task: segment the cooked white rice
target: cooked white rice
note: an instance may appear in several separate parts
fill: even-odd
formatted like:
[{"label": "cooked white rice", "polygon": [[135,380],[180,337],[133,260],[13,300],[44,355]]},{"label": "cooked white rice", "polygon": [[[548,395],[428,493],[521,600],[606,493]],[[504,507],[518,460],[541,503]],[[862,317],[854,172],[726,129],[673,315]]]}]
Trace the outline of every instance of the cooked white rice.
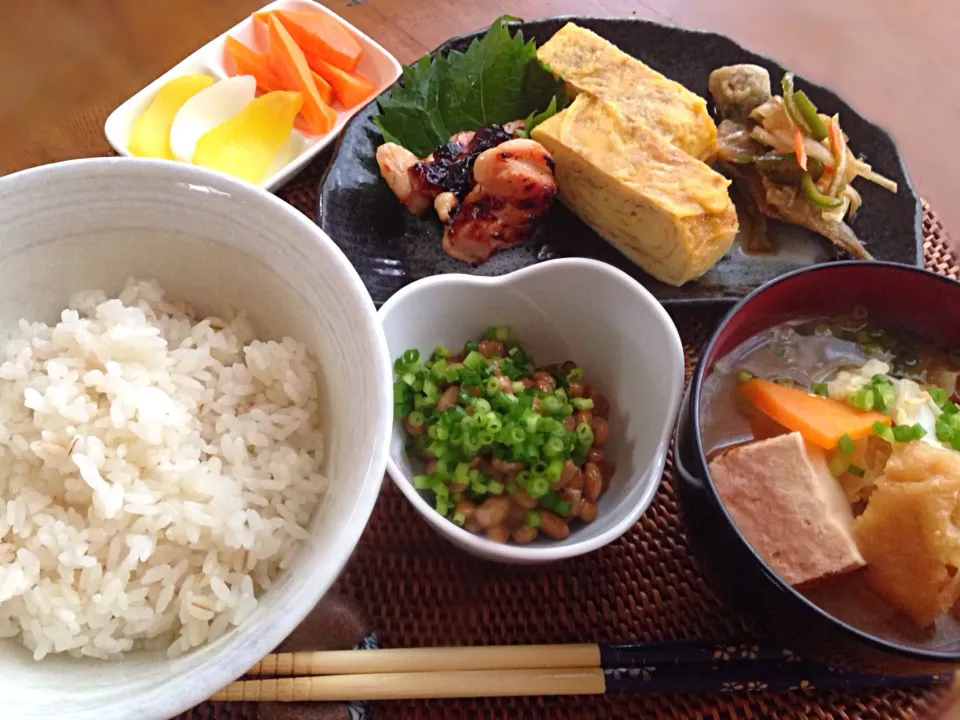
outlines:
[{"label": "cooked white rice", "polygon": [[55,327],[23,320],[2,349],[0,372],[0,637],[16,637],[39,659],[52,652],[108,659],[138,647],[165,648],[171,657],[216,638],[247,619],[257,607],[257,595],[272,584],[299,542],[327,481],[321,473],[324,445],[317,412],[317,367],[302,344],[286,337],[281,343],[258,341],[246,319],[197,318],[190,306],[167,299],[156,283],[130,281],[116,300],[97,290],[75,296]]}]

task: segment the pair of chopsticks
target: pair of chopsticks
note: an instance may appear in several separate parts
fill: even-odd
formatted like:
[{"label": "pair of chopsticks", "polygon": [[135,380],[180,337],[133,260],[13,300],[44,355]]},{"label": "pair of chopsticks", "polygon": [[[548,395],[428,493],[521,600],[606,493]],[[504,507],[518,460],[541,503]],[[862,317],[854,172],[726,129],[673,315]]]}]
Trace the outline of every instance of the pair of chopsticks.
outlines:
[{"label": "pair of chopsticks", "polygon": [[231,683],[210,699],[224,701],[337,701],[636,693],[711,693],[756,690],[831,689],[841,690],[950,684],[954,673],[916,676],[872,675],[837,669],[802,659],[777,646],[673,642],[648,644],[582,644],[328,651],[269,654],[246,674],[258,678]]}]

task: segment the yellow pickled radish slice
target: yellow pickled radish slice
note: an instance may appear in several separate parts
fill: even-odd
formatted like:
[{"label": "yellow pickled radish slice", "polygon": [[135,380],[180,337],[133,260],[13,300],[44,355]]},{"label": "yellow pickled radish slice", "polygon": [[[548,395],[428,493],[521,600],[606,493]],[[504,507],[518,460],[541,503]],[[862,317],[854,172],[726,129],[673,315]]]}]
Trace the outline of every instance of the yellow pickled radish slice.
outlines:
[{"label": "yellow pickled radish slice", "polygon": [[169,142],[171,125],[175,116],[185,102],[198,93],[214,84],[215,79],[207,75],[199,74],[189,74],[172,79],[161,87],[147,108],[134,122],[128,139],[128,149],[134,156],[169,159],[173,158]]},{"label": "yellow pickled radish slice", "polygon": [[287,143],[293,128],[294,121],[302,105],[302,96],[299,92],[275,91],[261,95],[235,116],[204,134],[197,142],[193,157],[194,163],[230,174],[253,183],[260,182],[277,154]]},{"label": "yellow pickled radish slice", "polygon": [[253,100],[256,94],[256,79],[250,75],[240,75],[220,81],[189,99],[176,114],[170,130],[170,147],[175,159],[185,162],[192,162],[197,140],[208,131],[226,121],[240,112]]}]

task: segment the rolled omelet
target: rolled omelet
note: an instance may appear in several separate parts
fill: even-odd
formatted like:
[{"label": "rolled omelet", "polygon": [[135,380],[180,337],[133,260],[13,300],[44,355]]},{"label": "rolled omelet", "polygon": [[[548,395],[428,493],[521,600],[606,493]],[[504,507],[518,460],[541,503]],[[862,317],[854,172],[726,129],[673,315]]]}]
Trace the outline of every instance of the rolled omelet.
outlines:
[{"label": "rolled omelet", "polygon": [[694,158],[709,162],[715,157],[717,150],[717,127],[708,113],[706,100],[624,52],[601,36],[569,22],[537,50],[538,59],[549,67],[554,74],[563,79],[569,93],[575,95],[585,92],[612,103],[630,121],[642,124]]},{"label": "rolled omelet", "polygon": [[632,122],[613,104],[583,92],[564,110],[533,129],[531,136],[554,156],[559,198],[589,226],[652,276],[677,287],[702,275],[729,250],[738,228],[736,212],[728,193],[729,180],[639,123]]}]

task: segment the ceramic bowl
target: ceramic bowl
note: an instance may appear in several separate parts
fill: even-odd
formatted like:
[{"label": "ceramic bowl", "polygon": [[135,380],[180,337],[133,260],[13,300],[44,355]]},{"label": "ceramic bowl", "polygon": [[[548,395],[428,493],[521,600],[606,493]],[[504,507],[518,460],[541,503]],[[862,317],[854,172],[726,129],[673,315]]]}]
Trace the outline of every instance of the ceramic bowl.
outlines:
[{"label": "ceramic bowl", "polygon": [[677,488],[689,540],[709,579],[728,601],[754,616],[795,652],[833,664],[874,672],[894,674],[916,674],[949,670],[960,662],[960,640],[950,638],[935,649],[886,639],[862,629],[871,618],[864,617],[858,628],[838,619],[783,581],[748,543],[724,506],[710,475],[700,431],[701,390],[715,363],[752,336],[782,322],[808,317],[839,316],[863,306],[880,324],[901,326],[917,332],[923,338],[955,345],[960,324],[960,284],[942,276],[916,268],[876,262],[845,262],[798,271],[767,284],[736,306],[720,324],[703,351],[686,399],[678,426],[674,463],[678,478]]},{"label": "ceramic bowl", "polygon": [[590,259],[554,260],[498,278],[480,278],[453,273],[416,281],[388,299],[379,312],[392,358],[413,347],[428,356],[438,344],[459,347],[491,325],[509,325],[514,339],[541,365],[572,360],[584,368],[585,374],[611,402],[610,420],[611,436],[605,449],[617,467],[609,488],[600,498],[597,519],[589,524],[575,524],[569,537],[559,542],[541,536],[530,545],[500,544],[470,533],[439,515],[411,482],[418,467],[404,452],[405,435],[401,422],[395,421],[387,464],[388,472],[411,503],[441,535],[459,547],[484,559],[516,563],[534,563],[578,556],[609,544],[632,526],[649,505],[659,485],[683,385],[684,357],[677,329],[661,305],[641,285],[616,268]]},{"label": "ceramic bowl", "polygon": [[94,288],[118,292],[128,276],[155,278],[172,294],[213,315],[245,309],[261,337],[274,338],[290,335],[304,342],[319,360],[329,491],[311,521],[310,537],[249,619],[216,641],[170,661],[164,653],[136,652],[114,661],[49,656],[38,662],[14,640],[3,640],[0,652],[0,716],[19,719],[124,720],[162,720],[196,705],[247,670],[286,637],[328,589],[350,555],[368,519],[382,482],[392,409],[389,356],[374,308],[358,277],[334,243],[302,214],[264,191],[214,172],[169,162],[118,158],[74,161],[47,166],[0,178],[0,333],[22,318],[55,322],[73,292]]}]

